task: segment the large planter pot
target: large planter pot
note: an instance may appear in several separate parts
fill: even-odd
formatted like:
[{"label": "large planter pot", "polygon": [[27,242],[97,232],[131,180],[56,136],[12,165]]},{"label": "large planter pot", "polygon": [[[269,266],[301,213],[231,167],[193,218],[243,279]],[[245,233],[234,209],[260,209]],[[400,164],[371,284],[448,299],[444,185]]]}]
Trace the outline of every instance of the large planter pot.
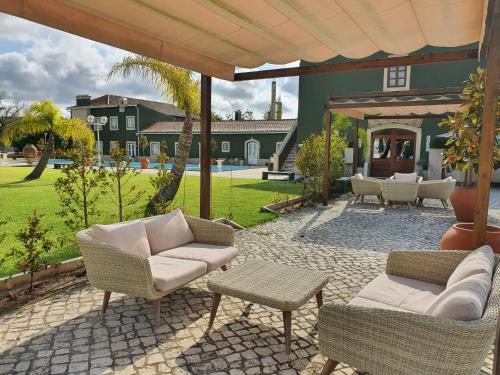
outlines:
[{"label": "large planter pot", "polygon": [[455,188],[450,197],[450,200],[454,210],[457,221],[470,223],[474,221],[474,213],[476,201],[476,188],[469,188],[459,187]]},{"label": "large planter pot", "polygon": [[[475,248],[473,238],[474,223],[456,223],[443,236],[440,247],[444,250],[474,250]],[[500,253],[500,227],[494,226],[487,226],[486,243],[491,246],[494,252]]]},{"label": "large planter pot", "polygon": [[37,156],[38,151],[36,147],[32,144],[26,144],[23,149],[22,151],[23,155],[26,159],[26,160],[29,165],[33,164],[34,161]]},{"label": "large planter pot", "polygon": [[150,161],[147,159],[141,159],[140,161],[140,165],[142,169],[147,169],[149,167]]}]

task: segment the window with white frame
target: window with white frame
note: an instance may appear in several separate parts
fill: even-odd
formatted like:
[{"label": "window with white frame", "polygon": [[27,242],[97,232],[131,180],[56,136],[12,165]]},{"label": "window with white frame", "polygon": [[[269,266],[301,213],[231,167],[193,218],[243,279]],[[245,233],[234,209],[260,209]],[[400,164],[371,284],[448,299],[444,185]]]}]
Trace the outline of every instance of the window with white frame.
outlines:
[{"label": "window with white frame", "polygon": [[222,141],[221,144],[221,151],[226,153],[230,152],[230,142],[228,141]]},{"label": "window with white frame", "polygon": [[176,156],[178,152],[179,142],[175,142],[174,147],[175,154]]},{"label": "window with white frame", "polygon": [[135,116],[126,116],[126,129],[129,130],[135,130]]},{"label": "window with white frame", "polygon": [[95,144],[96,151],[100,154],[104,153],[103,152],[103,141],[96,141]]},{"label": "window with white frame", "polygon": [[118,130],[119,128],[118,121],[118,117],[116,116],[111,116],[110,119],[110,130]]},{"label": "window with white frame", "polygon": [[158,156],[160,153],[160,142],[150,142],[150,156]]},{"label": "window with white frame", "polygon": [[118,149],[119,147],[119,142],[117,141],[111,141],[110,144],[110,152]]},{"label": "window with white frame", "polygon": [[404,65],[400,65],[398,66],[391,66],[384,69],[384,83],[383,87],[384,91],[408,90],[410,81],[410,73],[411,67]]}]

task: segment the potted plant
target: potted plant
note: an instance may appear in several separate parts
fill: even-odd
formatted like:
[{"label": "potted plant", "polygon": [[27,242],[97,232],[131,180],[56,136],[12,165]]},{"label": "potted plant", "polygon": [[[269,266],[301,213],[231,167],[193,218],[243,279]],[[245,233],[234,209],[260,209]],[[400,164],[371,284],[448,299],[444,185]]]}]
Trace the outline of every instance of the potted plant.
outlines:
[{"label": "potted plant", "polygon": [[139,140],[139,145],[144,156],[140,161],[140,165],[142,169],[146,169],[149,167],[150,161],[145,157],[147,147],[149,146],[149,142],[148,138],[144,135],[140,135]]},{"label": "potted plant", "polygon": [[[471,74],[465,86],[463,93],[467,101],[456,114],[442,121],[439,126],[449,129],[450,136],[443,154],[443,166],[453,168],[464,173],[464,186],[455,188],[450,198],[457,220],[461,222],[473,222],[476,197],[476,190],[473,180],[473,173],[478,171],[479,151],[479,141],[481,136],[485,77],[486,71],[478,66],[476,73]],[[495,138],[494,166],[496,167],[500,159],[500,152],[498,148],[498,139]],[[497,122],[500,116],[497,108]]]},{"label": "potted plant", "polygon": [[37,156],[38,152],[37,148],[32,144],[26,144],[23,148],[22,152],[24,157],[25,157],[28,164],[31,165],[32,165],[34,161]]}]

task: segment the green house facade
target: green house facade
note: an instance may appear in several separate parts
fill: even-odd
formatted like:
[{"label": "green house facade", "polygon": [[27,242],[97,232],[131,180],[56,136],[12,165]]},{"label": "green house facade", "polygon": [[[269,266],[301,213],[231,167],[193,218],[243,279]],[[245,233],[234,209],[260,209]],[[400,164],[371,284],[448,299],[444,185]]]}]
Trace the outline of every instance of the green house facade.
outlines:
[{"label": "green house facade", "polygon": [[[97,131],[94,126],[96,147],[105,158],[109,157],[110,151],[116,147],[126,148],[128,156],[132,158],[148,158],[155,161],[159,151],[165,151],[171,157],[175,156],[180,133],[185,119],[184,112],[173,105],[164,103],[134,98],[125,98],[114,95],[106,95],[93,99],[86,95],[78,95],[76,99],[76,105],[68,108],[73,118],[80,118],[86,122],[89,115],[97,119],[106,116],[108,122]],[[296,119],[287,120],[234,120],[212,122],[212,157],[223,159],[227,162],[246,165],[267,165],[273,155],[277,152],[288,133],[296,129]],[[193,137],[189,157],[189,162],[198,163],[200,150],[200,124],[198,119],[193,119]],[[146,142],[139,142],[146,137]]]},{"label": "green house facade", "polygon": [[[391,91],[443,88],[462,87],[470,74],[478,67],[478,62],[473,60],[463,60],[443,63],[439,63],[353,71],[310,75],[304,75],[299,78],[298,144],[302,143],[311,133],[320,133],[323,127],[322,121],[326,105],[330,97],[341,96],[346,96],[359,93],[386,91],[389,97]],[[412,170],[428,163],[430,151],[440,137],[446,130],[439,128],[438,124],[442,119],[433,118],[358,120],[359,127],[367,130],[369,151],[366,155],[361,149],[358,158],[358,169],[363,168],[365,174],[377,176],[377,170],[371,168],[374,160],[381,154],[383,140],[395,135],[405,140],[407,146],[411,144],[412,149],[409,158]],[[422,50],[414,54],[439,52],[453,50],[448,48],[426,47]],[[351,60],[341,57],[337,57],[324,63],[337,63]],[[377,53],[368,59],[390,57],[384,53]],[[454,50],[476,48],[475,44],[454,48]],[[306,66],[311,64],[303,61],[301,65]],[[399,153],[391,157],[400,157]]]}]

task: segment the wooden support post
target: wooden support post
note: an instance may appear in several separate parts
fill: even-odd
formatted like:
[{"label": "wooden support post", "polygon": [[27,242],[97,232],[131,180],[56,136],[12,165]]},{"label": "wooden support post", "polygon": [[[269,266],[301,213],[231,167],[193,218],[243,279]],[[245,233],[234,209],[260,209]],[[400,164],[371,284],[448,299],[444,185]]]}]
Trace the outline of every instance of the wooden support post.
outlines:
[{"label": "wooden support post", "polygon": [[211,77],[203,74],[201,76],[201,144],[200,167],[200,218],[211,220],[211,204],[210,200],[211,196]]},{"label": "wooden support post", "polygon": [[353,133],[353,168],[352,173],[353,177],[355,175],[357,171],[358,157],[358,136],[359,120],[357,119],[356,118]]},{"label": "wooden support post", "polygon": [[327,118],[325,133],[325,157],[323,177],[323,204],[326,205],[328,204],[329,192],[329,179],[330,157],[331,131],[331,126],[332,116],[331,111],[328,111]]},{"label": "wooden support post", "polygon": [[[477,194],[474,221],[474,243],[477,248],[485,243],[488,214],[489,196],[493,162],[494,143],[496,123],[496,112],[498,80],[500,76],[500,21],[498,20],[493,26],[490,38],[486,68],[486,77],[483,110],[483,116],[479,155],[479,167],[477,181]],[[497,8],[500,7],[497,2]]]}]

